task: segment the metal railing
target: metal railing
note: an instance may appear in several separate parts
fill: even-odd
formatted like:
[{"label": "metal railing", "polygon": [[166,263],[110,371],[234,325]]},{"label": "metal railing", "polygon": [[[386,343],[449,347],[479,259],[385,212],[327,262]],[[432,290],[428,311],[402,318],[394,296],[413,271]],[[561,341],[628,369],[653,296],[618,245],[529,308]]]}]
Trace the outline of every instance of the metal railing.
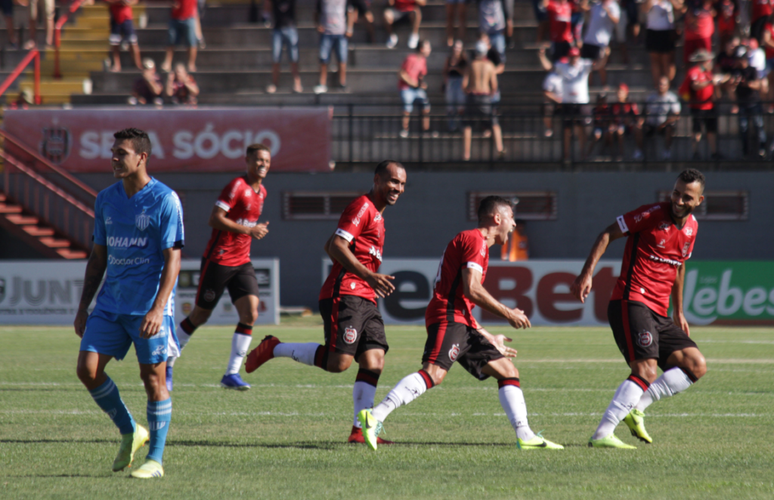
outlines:
[{"label": "metal railing", "polygon": [[38,105],[41,104],[40,85],[40,54],[38,49],[35,48],[30,50],[27,54],[0,86],[0,96],[4,94],[8,89],[27,67],[32,62],[34,62],[34,82],[33,86],[34,98],[34,103]]},{"label": "metal railing", "polygon": [[[731,168],[743,162],[746,167],[773,169],[772,154],[774,131],[774,115],[763,111],[768,105],[762,106],[759,113],[745,115],[744,110],[732,114],[731,103],[720,105],[717,111],[717,149],[710,152],[706,131],[695,148],[693,138],[693,120],[688,106],[684,104],[674,128],[671,148],[666,149],[664,136],[660,133],[647,134],[647,126],[642,128],[642,143],[638,145],[640,131],[635,124],[638,120],[627,117],[622,150],[616,137],[611,145],[605,145],[605,135],[609,128],[600,120],[594,120],[593,105],[582,105],[579,115],[566,116],[560,111],[555,113],[541,105],[510,107],[501,105],[495,113],[502,131],[504,154],[498,154],[487,118],[469,118],[453,114],[444,114],[445,107],[434,106],[428,131],[421,131],[421,115],[417,105],[411,116],[408,137],[401,137],[402,105],[362,105],[356,104],[335,106],[332,127],[332,159],[338,164],[374,163],[389,157],[420,168],[463,166],[463,129],[466,124],[472,127],[471,159],[469,163],[505,169],[514,164],[554,165],[560,168],[574,168],[619,170],[669,169],[673,163],[711,163],[719,168]],[[749,116],[749,154],[744,156],[739,126],[740,116]],[[759,145],[754,138],[756,120],[766,134],[765,155],[758,156]],[[601,140],[592,145],[595,129],[602,126]],[[643,103],[638,108],[648,111]],[[647,124],[648,114],[642,116]]]},{"label": "metal railing", "polygon": [[56,79],[61,79],[62,75],[60,69],[60,60],[61,30],[64,25],[72,14],[82,5],[83,0],[75,0],[69,4],[68,12],[67,12],[58,19],[55,25],[54,38],[54,70],[53,77]]}]

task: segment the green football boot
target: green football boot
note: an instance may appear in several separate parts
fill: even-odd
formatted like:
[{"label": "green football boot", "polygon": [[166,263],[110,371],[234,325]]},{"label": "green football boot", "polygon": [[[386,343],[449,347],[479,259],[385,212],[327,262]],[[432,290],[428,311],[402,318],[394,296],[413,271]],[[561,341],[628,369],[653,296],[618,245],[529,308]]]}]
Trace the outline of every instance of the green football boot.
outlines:
[{"label": "green football boot", "polygon": [[644,417],[645,415],[641,410],[634,409],[622,420],[627,426],[633,436],[646,443],[652,443],[652,439],[647,432],[644,425]]}]

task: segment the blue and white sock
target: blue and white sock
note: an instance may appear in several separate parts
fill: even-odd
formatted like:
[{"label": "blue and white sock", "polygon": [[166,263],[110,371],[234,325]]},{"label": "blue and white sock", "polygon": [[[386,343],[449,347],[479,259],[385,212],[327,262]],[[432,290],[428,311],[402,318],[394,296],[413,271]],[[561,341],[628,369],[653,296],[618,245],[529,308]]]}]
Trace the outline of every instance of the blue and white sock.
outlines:
[{"label": "blue and white sock", "polygon": [[147,416],[150,432],[150,437],[149,452],[146,458],[161,463],[168,431],[171,419],[172,407],[172,403],[171,398],[161,401],[148,401],[147,406]]},{"label": "blue and white sock", "polygon": [[89,391],[91,396],[97,404],[111,419],[118,428],[121,434],[130,434],[134,432],[135,428],[135,423],[132,416],[121,399],[118,389],[110,377],[107,377],[107,380],[97,388]]}]

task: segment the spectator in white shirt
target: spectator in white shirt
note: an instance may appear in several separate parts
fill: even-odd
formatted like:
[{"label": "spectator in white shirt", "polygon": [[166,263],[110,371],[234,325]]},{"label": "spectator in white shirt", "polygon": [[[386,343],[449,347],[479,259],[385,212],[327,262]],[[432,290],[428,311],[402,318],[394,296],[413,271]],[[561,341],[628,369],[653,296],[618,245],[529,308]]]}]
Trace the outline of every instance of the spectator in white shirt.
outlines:
[{"label": "spectator in white shirt", "polygon": [[549,138],[553,136],[553,115],[560,111],[562,99],[562,78],[552,70],[546,76],[543,83],[544,105],[544,123],[545,129],[544,133],[545,137]]},{"label": "spectator in white shirt", "polygon": [[676,124],[680,117],[681,106],[678,98],[674,93],[669,90],[669,80],[667,76],[662,76],[659,81],[657,90],[648,95],[646,102],[645,111],[646,119],[644,129],[645,136],[649,138],[657,134],[664,137],[665,147],[662,153],[662,159],[667,160],[671,159],[671,147],[675,131]]},{"label": "spectator in white shirt", "polygon": [[610,53],[609,44],[616,25],[620,19],[620,8],[617,0],[603,0],[591,5],[588,24],[581,51],[581,57],[589,60],[602,62],[599,68],[600,82],[602,86],[607,85],[607,78],[605,67]]}]

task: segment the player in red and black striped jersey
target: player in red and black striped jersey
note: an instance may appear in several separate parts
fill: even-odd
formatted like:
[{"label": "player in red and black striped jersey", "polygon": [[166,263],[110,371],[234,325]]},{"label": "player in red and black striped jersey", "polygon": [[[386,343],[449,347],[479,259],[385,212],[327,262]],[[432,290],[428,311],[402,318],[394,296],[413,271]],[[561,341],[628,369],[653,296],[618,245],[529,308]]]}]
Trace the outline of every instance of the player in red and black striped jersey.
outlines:
[{"label": "player in red and black striped jersey", "polygon": [[527,328],[531,324],[522,310],[509,308],[492,297],[483,286],[489,259],[489,248],[494,244],[505,245],[515,225],[511,203],[502,197],[490,196],[482,200],[478,212],[479,228],[460,232],[448,245],[443,255],[435,281],[433,296],[426,310],[426,324],[428,336],[424,351],[421,370],[402,379],[373,410],[363,409],[358,416],[367,444],[375,451],[382,423],[393,410],[414,400],[429,389],[442,382],[455,361],[481,381],[492,376],[498,381],[500,402],[516,432],[519,449],[562,449],[563,447],[534,434],[528,424],[526,405],[520,387],[519,372],[508,358],[516,356],[516,350],[504,345],[505,341],[512,341],[503,335],[493,335],[480,326],[471,314],[475,304],[505,319],[515,328]]},{"label": "player in red and black striped jersey", "polygon": [[[251,387],[240,378],[239,369],[250,345],[253,326],[258,316],[259,290],[255,272],[250,260],[251,242],[267,236],[269,222],[259,223],[267,192],[263,182],[271,166],[271,152],[264,144],[254,144],[247,147],[245,159],[247,170],[245,175],[233,179],[222,191],[214,206],[209,219],[209,224],[213,229],[202,259],[199,281],[194,310],[181,322],[179,337],[181,352],[197,328],[207,321],[226,288],[240,318],[232,339],[232,348],[226,371],[221,381],[221,386],[228,389],[246,390]],[[167,380],[168,390],[172,391],[172,373],[175,361],[180,353],[172,353],[167,362]]]},{"label": "player in red and black striped jersey", "polygon": [[[599,235],[581,272],[571,287],[572,293],[584,303],[591,290],[594,268],[611,241],[628,236],[621,271],[608,307],[608,317],[618,346],[632,373],[619,387],[589,443],[589,447],[635,448],[618,440],[613,431],[622,419],[634,436],[646,443],[653,442],[644,427],[644,410],[653,402],[685,390],[706,373],[706,362],[694,341],[689,336],[689,326],[683,311],[683,288],[685,273],[685,261],[691,256],[699,225],[692,213],[702,202],[705,182],[704,174],[695,169],[687,169],[678,176],[669,202],[646,205],[620,216]],[[673,310],[672,319],[667,318],[671,295]],[[657,379],[657,367],[664,372]]]},{"label": "player in red and black striped jersey", "polygon": [[[405,189],[406,171],[400,163],[388,160],[379,164],[375,171],[373,188],[368,194],[358,197],[348,205],[341,216],[336,230],[326,243],[324,248],[333,261],[332,270],[321,290],[319,297],[320,312],[324,322],[325,344],[309,343],[281,343],[276,337],[268,336],[248,356],[245,369],[249,374],[273,357],[290,357],[296,361],[334,373],[344,372],[355,361],[360,365],[353,390],[354,416],[362,409],[372,407],[377,384],[384,365],[384,356],[388,349],[382,318],[377,308],[376,297],[384,298],[394,291],[393,276],[379,274],[378,270],[381,263],[385,232],[382,214],[388,205],[394,205]],[[353,417],[353,426],[349,441],[363,443],[363,436],[357,419]]]}]

